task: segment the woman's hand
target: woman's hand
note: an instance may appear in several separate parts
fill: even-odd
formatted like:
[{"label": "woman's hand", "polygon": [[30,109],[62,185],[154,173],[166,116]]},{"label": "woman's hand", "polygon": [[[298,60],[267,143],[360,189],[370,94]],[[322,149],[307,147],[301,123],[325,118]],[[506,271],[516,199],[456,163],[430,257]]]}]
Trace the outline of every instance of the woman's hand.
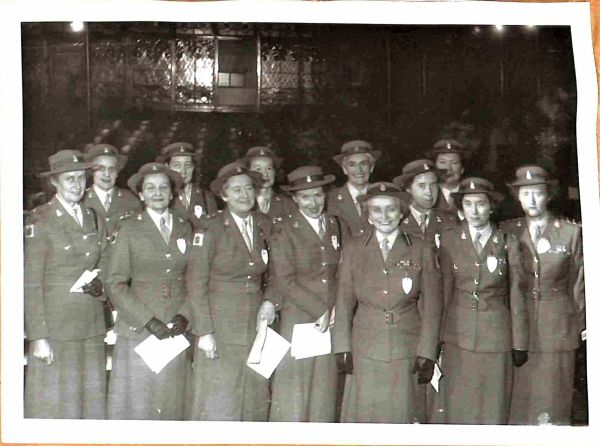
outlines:
[{"label": "woman's hand", "polygon": [[48,365],[52,365],[54,361],[53,349],[51,347],[47,339],[39,339],[30,342],[30,351],[32,356],[41,360],[45,361]]},{"label": "woman's hand", "polygon": [[216,341],[214,336],[215,335],[211,333],[206,335],[200,336],[198,342],[198,349],[204,352],[208,359],[215,359],[219,357],[216,353]]},{"label": "woman's hand", "polygon": [[330,310],[328,309],[315,323],[315,328],[318,329],[321,333],[325,333],[328,329],[329,328],[330,316]]},{"label": "woman's hand", "polygon": [[261,320],[266,320],[268,325],[271,325],[275,319],[276,312],[275,307],[270,301],[264,301],[261,306],[258,312],[257,317],[257,330]]}]

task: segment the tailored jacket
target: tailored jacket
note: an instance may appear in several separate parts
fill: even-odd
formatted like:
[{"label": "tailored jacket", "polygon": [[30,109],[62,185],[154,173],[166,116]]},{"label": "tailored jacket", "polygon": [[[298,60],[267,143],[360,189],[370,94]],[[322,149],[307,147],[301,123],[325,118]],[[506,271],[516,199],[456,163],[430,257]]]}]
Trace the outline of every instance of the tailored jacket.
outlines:
[{"label": "tailored jacket", "polygon": [[248,250],[241,233],[229,210],[225,210],[206,220],[205,227],[194,231],[186,279],[189,299],[193,310],[193,333],[199,336],[214,333],[217,343],[245,346],[252,343],[256,335],[256,323],[257,313],[262,303],[268,296],[263,294],[270,260],[268,242],[271,234],[272,224],[268,218],[257,212],[251,212],[253,223],[253,246],[252,253]]},{"label": "tailored jacket", "polygon": [[[274,193],[271,200],[269,210],[265,215],[266,217],[270,218],[273,224],[279,224],[283,222],[297,207],[296,203],[292,199],[285,195],[281,193]],[[258,202],[255,206],[254,210],[259,212]]]},{"label": "tailored jacket", "polygon": [[[355,355],[383,361],[410,358],[418,355],[433,360],[437,358],[437,348],[443,307],[440,268],[433,248],[420,237],[408,235],[400,230],[385,262],[374,230],[367,237],[355,238],[346,244],[343,251],[336,305],[336,315],[334,331],[334,352],[351,352]],[[423,300],[418,310],[417,300]]]},{"label": "tailored jacket", "polygon": [[401,230],[411,235],[422,237],[427,241],[435,244],[439,250],[440,244],[441,233],[448,229],[459,225],[456,212],[447,211],[443,209],[436,208],[432,208],[429,215],[428,222],[425,233],[421,233],[420,225],[410,211],[406,217],[402,220],[400,227]]},{"label": "tailored jacket", "polygon": [[359,215],[347,185],[332,190],[328,193],[327,200],[326,212],[331,215],[336,217],[339,221],[342,232],[342,237],[346,239],[355,236],[360,236],[366,234],[370,227],[366,210],[362,211],[361,215]]},{"label": "tailored jacket", "polygon": [[441,241],[440,258],[443,278],[445,309],[442,336],[442,340],[469,351],[484,352],[505,352],[513,349],[528,350],[528,315],[525,300],[521,258],[516,237],[508,235],[494,227],[491,235],[481,253],[477,254],[466,221],[460,226],[442,233]]},{"label": "tailored jacket", "polygon": [[180,197],[183,192],[182,190],[179,195],[175,193],[171,204],[171,208],[174,214],[182,218],[189,220],[193,229],[199,228],[204,220],[218,211],[217,203],[214,195],[209,191],[202,188],[197,184],[193,184],[192,188],[189,207],[186,209],[183,204]]},{"label": "tailored jacket", "polygon": [[110,206],[107,213],[103,205],[93,188],[89,188],[84,195],[83,202],[86,206],[94,209],[99,217],[103,219],[109,236],[113,233],[120,221],[132,215],[136,211],[141,209],[141,205],[140,201],[133,193],[128,190],[114,187],[112,193]]},{"label": "tailored jacket", "polygon": [[580,332],[586,327],[585,316],[585,299],[581,225],[552,215],[541,237],[549,242],[545,248],[534,247],[525,217],[502,222],[501,226],[503,230],[515,236],[518,240],[519,248],[523,261],[522,265],[525,275],[527,308],[530,320],[529,329],[529,350],[535,352],[551,352],[570,351],[578,348]]},{"label": "tailored jacket", "polygon": [[[291,337],[292,324],[314,322],[334,306],[337,287],[337,272],[340,255],[340,231],[337,219],[330,215],[324,214],[325,222],[325,234],[322,240],[299,210],[295,210],[282,224],[274,237],[272,247],[273,267],[277,290],[273,293],[272,300],[278,307],[282,308],[282,318]],[[293,322],[289,327],[286,321]]]},{"label": "tailored jacket", "polygon": [[107,243],[106,232],[102,219],[97,217],[94,211],[80,203],[83,220],[82,226],[67,212],[55,196],[48,202],[35,209],[29,214],[25,228],[25,294],[24,298],[25,310],[25,329],[28,340],[47,338],[65,340],[79,340],[97,336],[106,332],[103,314],[103,299],[79,292],[70,292],[71,288],[85,270],[102,269],[99,277],[104,283],[105,261],[104,252]]},{"label": "tailored jacket", "polygon": [[111,237],[108,252],[107,295],[118,311],[115,329],[117,335],[132,339],[143,340],[150,333],[143,327],[154,317],[168,324],[178,312],[191,321],[191,310],[186,303],[185,280],[186,264],[190,249],[191,231],[189,223],[182,218],[172,215],[173,224],[169,244],[165,243],[159,230],[146,209],[122,221],[117,231]]}]

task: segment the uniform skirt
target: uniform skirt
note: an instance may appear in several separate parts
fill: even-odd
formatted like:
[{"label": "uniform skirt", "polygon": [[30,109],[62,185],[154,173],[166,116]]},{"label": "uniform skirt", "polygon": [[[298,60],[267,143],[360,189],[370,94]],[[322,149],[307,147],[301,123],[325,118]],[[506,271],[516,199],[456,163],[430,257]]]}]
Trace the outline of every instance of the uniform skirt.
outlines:
[{"label": "uniform skirt", "polygon": [[515,369],[513,390],[509,421],[510,424],[526,424],[533,425],[549,423],[563,425],[571,424],[571,413],[574,390],[575,356],[574,350],[566,352],[530,352],[528,362],[521,367]]},{"label": "uniform skirt", "polygon": [[354,357],[354,365],[353,374],[346,377],[346,387],[343,400],[341,422],[379,423],[412,423],[424,421],[425,392],[426,386],[417,384],[417,376],[412,374],[412,368],[414,364],[414,358],[392,360],[387,362],[361,357]]},{"label": "uniform skirt", "polygon": [[25,418],[105,419],[106,373],[105,348],[102,335],[83,340],[48,340],[54,354],[54,362],[51,366],[29,354],[25,386]]},{"label": "uniform skirt", "polygon": [[471,352],[451,344],[446,343],[444,347],[442,369],[444,376],[439,384],[445,386],[445,406],[446,422],[453,424],[506,424],[508,420],[508,414],[512,385],[512,364],[510,352]]},{"label": "uniform skirt", "polygon": [[276,369],[273,381],[273,389],[270,421],[293,422],[335,422],[336,398],[338,374],[334,355],[332,354],[296,360],[288,353]]},{"label": "uniform skirt", "polygon": [[197,350],[195,354],[193,372],[193,399],[189,416],[190,420],[215,421],[267,421],[269,412],[269,381],[248,367],[246,363],[250,347],[224,344],[217,341],[217,359],[208,359],[202,351]]},{"label": "uniform skirt", "polygon": [[154,373],[134,350],[140,341],[123,338],[118,338],[115,347],[113,357],[113,365],[109,384],[107,408],[109,419],[154,420],[183,420],[187,359],[185,351],[172,360],[158,375]]}]

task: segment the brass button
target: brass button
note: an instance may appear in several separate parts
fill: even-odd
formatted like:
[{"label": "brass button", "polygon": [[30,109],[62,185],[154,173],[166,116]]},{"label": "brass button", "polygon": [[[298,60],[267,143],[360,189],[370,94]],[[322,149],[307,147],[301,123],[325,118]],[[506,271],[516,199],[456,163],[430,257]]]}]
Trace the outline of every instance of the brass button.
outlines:
[{"label": "brass button", "polygon": [[167,268],[166,271],[168,273],[172,272],[171,271],[171,269]]},{"label": "brass button", "polygon": [[327,283],[327,279],[323,278],[322,280],[321,278],[322,283],[325,283],[323,284]]},{"label": "brass button", "polygon": [[387,290],[383,290],[383,294],[386,295],[388,294],[388,291]]},{"label": "brass button", "polygon": [[254,266],[254,262],[252,261],[250,261],[249,264],[249,266]]},{"label": "brass button", "polygon": [[165,256],[166,258],[170,258],[171,256],[171,254],[170,253],[166,253]]}]

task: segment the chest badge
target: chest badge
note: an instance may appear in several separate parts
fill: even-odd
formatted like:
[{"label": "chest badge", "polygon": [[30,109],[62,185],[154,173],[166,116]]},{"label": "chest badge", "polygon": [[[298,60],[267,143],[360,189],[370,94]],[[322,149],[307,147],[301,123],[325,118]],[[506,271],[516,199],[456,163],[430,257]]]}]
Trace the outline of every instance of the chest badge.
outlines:
[{"label": "chest badge", "polygon": [[538,254],[542,254],[547,252],[549,251],[551,246],[550,245],[549,241],[545,238],[540,238],[537,243],[536,246],[536,250]]},{"label": "chest badge", "polygon": [[194,235],[193,242],[193,246],[203,246],[203,238],[204,234],[202,233],[195,233]]},{"label": "chest badge", "polygon": [[56,215],[59,217],[61,217],[63,215],[61,211],[57,209],[56,211]]},{"label": "chest badge", "polygon": [[35,226],[32,224],[25,226],[25,237],[28,238],[33,238],[35,233]]},{"label": "chest badge", "polygon": [[263,263],[266,265],[268,264],[269,257],[267,249],[262,249],[261,251],[261,255]]},{"label": "chest badge", "polygon": [[332,235],[331,238],[332,245],[335,250],[338,250],[339,246],[339,243],[336,235]]},{"label": "chest badge", "polygon": [[406,295],[407,294],[408,295],[412,289],[412,279],[409,277],[404,277],[402,280],[402,287]]},{"label": "chest badge", "polygon": [[497,269],[498,263],[498,259],[494,256],[488,256],[486,261],[488,270],[491,273],[495,273],[493,272]]},{"label": "chest badge", "polygon": [[194,213],[195,217],[199,219],[202,215],[203,213],[203,209],[201,205],[195,205],[194,208]]},{"label": "chest badge", "polygon": [[186,240],[183,238],[178,238],[177,241],[177,246],[181,253],[184,254],[186,250]]},{"label": "chest badge", "polygon": [[436,233],[434,237],[436,247],[439,249],[440,247],[440,234],[438,233]]}]

